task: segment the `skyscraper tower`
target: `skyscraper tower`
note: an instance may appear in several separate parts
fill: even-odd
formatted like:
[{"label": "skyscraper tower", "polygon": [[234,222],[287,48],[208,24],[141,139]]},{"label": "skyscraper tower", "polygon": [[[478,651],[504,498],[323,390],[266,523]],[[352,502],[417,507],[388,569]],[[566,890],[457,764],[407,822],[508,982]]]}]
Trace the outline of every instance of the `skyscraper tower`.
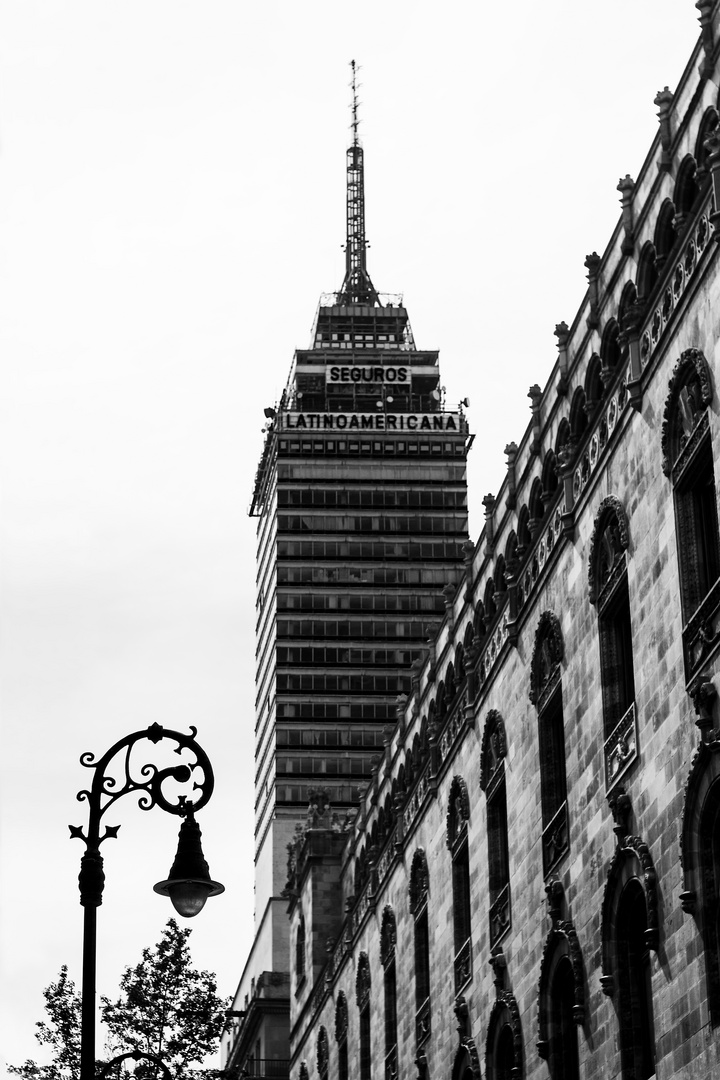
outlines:
[{"label": "skyscraper tower", "polygon": [[[397,698],[411,691],[411,665],[444,612],[443,589],[459,578],[467,532],[466,461],[468,430],[462,407],[446,409],[436,351],[417,350],[402,297],[378,294],[367,271],[363,150],[358,137],[356,70],[353,62],[352,142],[347,151],[346,273],[339,292],[321,297],[309,348],[296,351],[281,402],[266,411],[266,435],[249,511],[257,520],[256,766],[255,778],[255,945],[246,971],[287,971],[287,916],[281,895],[286,881],[288,845],[298,823],[305,820],[313,788],[327,789],[334,811],[342,812],[357,805],[358,787],[370,777],[373,756],[383,749],[383,729],[395,723]],[[256,1047],[255,1060],[271,1056],[267,1045]]]}]

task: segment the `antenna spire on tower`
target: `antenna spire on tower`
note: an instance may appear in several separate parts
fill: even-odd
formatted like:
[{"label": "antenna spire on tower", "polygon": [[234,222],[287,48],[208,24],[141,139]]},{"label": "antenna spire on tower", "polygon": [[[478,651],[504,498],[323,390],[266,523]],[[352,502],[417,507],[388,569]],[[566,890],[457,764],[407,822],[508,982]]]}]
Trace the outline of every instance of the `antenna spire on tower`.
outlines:
[{"label": "antenna spire on tower", "polygon": [[352,91],[351,114],[351,126],[353,133],[353,141],[346,154],[347,169],[346,224],[346,268],[345,277],[337,299],[342,305],[379,303],[378,296],[366,269],[365,207],[364,202],[364,172],[363,151],[358,134],[359,121],[358,112],[359,108],[357,74],[359,67],[353,59],[350,63],[352,72],[351,87]]}]

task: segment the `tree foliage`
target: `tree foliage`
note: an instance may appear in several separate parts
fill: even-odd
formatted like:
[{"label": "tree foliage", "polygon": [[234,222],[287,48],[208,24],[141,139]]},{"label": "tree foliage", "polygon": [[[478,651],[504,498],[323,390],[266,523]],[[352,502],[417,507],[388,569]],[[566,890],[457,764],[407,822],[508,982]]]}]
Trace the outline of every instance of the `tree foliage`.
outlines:
[{"label": "tree foliage", "polygon": [[[214,1070],[202,1073],[192,1068],[216,1050],[224,1021],[227,1003],[218,997],[215,975],[193,968],[188,941],[192,930],[180,928],[174,919],[169,919],[159,942],[154,947],[144,949],[139,964],[125,969],[120,981],[119,997],[114,1001],[102,996],[100,1015],[107,1032],[106,1061],[133,1050],[159,1058],[177,1080],[193,1077],[218,1075]],[[78,1080],[80,1056],[80,995],[63,965],[57,981],[49,985],[44,992],[48,1020],[37,1023],[36,1039],[52,1050],[53,1064],[42,1067],[29,1059],[20,1067],[9,1066],[9,1071],[28,1080]],[[153,1080],[163,1074],[161,1069],[144,1058],[135,1068],[135,1078]]]}]

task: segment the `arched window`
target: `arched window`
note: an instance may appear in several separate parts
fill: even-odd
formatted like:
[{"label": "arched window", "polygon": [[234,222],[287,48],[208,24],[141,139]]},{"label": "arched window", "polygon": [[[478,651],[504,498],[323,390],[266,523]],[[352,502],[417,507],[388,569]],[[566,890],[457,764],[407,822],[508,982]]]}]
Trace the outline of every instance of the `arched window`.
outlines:
[{"label": "arched window", "polygon": [[552,1080],[579,1080],[579,1061],[577,1027],[583,1024],[585,1017],[584,975],[579,941],[572,921],[562,918],[561,909],[564,903],[564,890],[557,880],[546,886],[550,907],[552,926],[545,943],[541,965],[538,993],[539,1011],[538,1052],[547,1062]]},{"label": "arched window", "polygon": [[356,1000],[359,1011],[359,1072],[360,1080],[370,1080],[372,1068],[371,1045],[370,996],[371,982],[368,954],[364,951],[359,954],[356,978]]},{"label": "arched window", "polygon": [[682,908],[696,919],[703,943],[708,1012],[711,1026],[716,1029],[720,1026],[720,742],[714,741],[701,743],[692,765],[686,788],[686,802],[683,813],[681,840],[684,881],[684,891],[681,895]]},{"label": "arched window", "polygon": [[474,1040],[467,1036],[462,1038],[454,1060],[451,1080],[481,1080],[479,1057]]},{"label": "arched window", "polygon": [[321,1026],[318,1033],[316,1057],[319,1080],[328,1080],[329,1066],[329,1043],[327,1031],[325,1027]]},{"label": "arched window", "polygon": [[708,411],[713,394],[707,362],[700,350],[690,349],[683,352],[674,369],[664,413],[662,429],[663,470],[672,479],[676,521],[676,534],[684,627],[683,639],[687,680],[697,672],[706,657],[709,646],[707,628],[720,602],[720,544],[714,470]]},{"label": "arched window", "polygon": [[335,1014],[335,1036],[338,1048],[338,1080],[348,1080],[348,1009],[346,995],[341,989],[337,998]]},{"label": "arched window", "polygon": [[537,477],[533,482],[531,487],[528,507],[529,509],[529,527],[533,540],[538,533],[544,514],[544,506],[542,498],[542,483]]},{"label": "arched window", "polygon": [[584,388],[578,387],[573,395],[570,414],[570,424],[572,436],[577,444],[581,442],[588,426],[588,419],[585,407],[586,401]]},{"label": "arched window", "polygon": [[615,998],[620,1029],[619,1042],[623,1080],[645,1080],[655,1074],[655,1058],[650,955],[650,950],[656,950],[658,945],[657,884],[656,872],[647,846],[638,835],[618,836],[618,844],[609,872],[603,900],[602,925],[603,990]]},{"label": "arched window", "polygon": [[480,766],[480,785],[487,798],[487,824],[488,846],[490,946],[494,947],[509,929],[511,920],[507,806],[504,763],[507,747],[504,723],[500,714],[492,709],[488,714],[483,735]]},{"label": "arched window", "polygon": [[655,248],[654,244],[648,241],[642,248],[638,262],[638,269],[636,279],[637,293],[640,300],[644,302],[651,296],[658,280],[658,271]]},{"label": "arched window", "polygon": [[527,554],[532,544],[532,537],[529,526],[530,513],[526,505],[521,508],[518,518],[518,526],[517,530],[518,544],[518,554],[520,558],[524,558]]},{"label": "arched window", "polygon": [[672,200],[668,199],[661,206],[656,224],[654,236],[654,245],[656,252],[656,262],[659,273],[662,270],[676,243],[677,235],[674,224],[675,208]]},{"label": "arched window", "polygon": [[431,1028],[430,971],[428,908],[429,876],[426,856],[423,849],[419,847],[414,854],[411,866],[409,891],[410,911],[414,919],[415,998],[416,1006],[415,1019],[416,1043],[419,1047],[429,1036]]},{"label": "arched window", "polygon": [[536,632],[531,663],[531,679],[530,700],[537,707],[541,783],[543,872],[547,876],[569,849],[569,824],[568,820],[565,745],[560,662],[563,656],[563,642],[558,620],[552,612],[546,611],[541,615]]},{"label": "arched window", "polygon": [[459,993],[472,976],[472,955],[468,835],[469,801],[467,787],[462,777],[454,776],[450,789],[447,816],[447,844],[452,860],[452,888],[453,908],[455,993]]},{"label": "arched window", "polygon": [[708,152],[705,141],[711,133],[715,131],[718,125],[718,112],[713,106],[706,110],[699,127],[694,156],[697,164],[696,180],[701,187],[709,178],[709,172],[707,164]]},{"label": "arched window", "polygon": [[618,322],[614,319],[610,319],[603,331],[600,351],[602,380],[607,391],[621,362],[620,329]]},{"label": "arched window", "polygon": [[687,155],[679,167],[674,194],[675,215],[674,224],[676,230],[679,234],[689,221],[693,208],[698,198],[699,190],[696,176],[697,168],[695,160],[692,155]]},{"label": "arched window", "polygon": [[296,935],[295,952],[295,965],[296,989],[300,988],[304,982],[306,977],[306,933],[304,916],[301,913],[299,918]]},{"label": "arched window", "polygon": [[500,994],[491,1011],[486,1046],[486,1080],[519,1080],[522,1076],[522,1036],[518,1004],[513,995],[507,991]]},{"label": "arched window", "polygon": [[395,956],[397,932],[395,918],[392,908],[388,904],[383,911],[380,942],[381,960],[384,970],[384,1022],[385,1044],[385,1080],[394,1080],[398,1073],[397,1024],[397,990]]},{"label": "arched window", "polygon": [[595,413],[604,396],[604,389],[601,374],[602,367],[600,355],[594,352],[589,361],[585,380],[586,410],[589,416],[594,416]]},{"label": "arched window", "polygon": [[612,495],[602,502],[595,519],[591,538],[588,570],[589,600],[597,606],[599,629],[600,661],[605,749],[605,779],[608,790],[625,773],[637,756],[637,735],[632,635],[626,561],[626,551],[629,541],[627,518],[621,503]]}]

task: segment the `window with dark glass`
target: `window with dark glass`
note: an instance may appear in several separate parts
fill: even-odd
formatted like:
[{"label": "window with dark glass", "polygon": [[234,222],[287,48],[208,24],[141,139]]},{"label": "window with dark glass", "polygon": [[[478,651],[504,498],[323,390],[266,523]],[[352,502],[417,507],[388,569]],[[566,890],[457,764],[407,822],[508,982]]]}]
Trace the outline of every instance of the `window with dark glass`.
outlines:
[{"label": "window with dark glass", "polygon": [[452,859],[452,887],[453,909],[455,993],[459,992],[472,976],[472,959],[469,862],[467,828],[469,816],[469,801],[467,788],[463,779],[457,775],[451,784],[447,820],[447,843]]},{"label": "window with dark glass", "polygon": [[507,805],[504,760],[506,753],[506,740],[504,724],[500,715],[496,710],[491,710],[487,718],[483,735],[480,770],[481,774],[480,785],[487,797],[487,816],[490,944],[495,946],[510,926],[510,896]]},{"label": "window with dark glass", "polygon": [[410,910],[414,920],[415,1011],[416,1045],[420,1045],[428,1038],[431,1028],[429,932],[428,915],[428,890],[429,880],[427,862],[424,850],[419,848],[413,857],[410,879]]},{"label": "window with dark glass", "polygon": [[384,970],[384,1025],[385,1047],[385,1080],[396,1080],[398,1072],[397,1031],[397,990],[395,957],[396,937],[396,925],[393,910],[388,905],[383,912],[381,932],[381,959]]},{"label": "window with dark glass", "polygon": [[717,500],[708,410],[713,394],[708,365],[702,353],[690,348],[682,354],[675,368],[664,412],[662,431],[663,469],[673,482],[681,598],[684,627],[683,636],[686,676],[689,681],[705,660],[714,643],[707,631],[720,606],[720,536],[718,528]]},{"label": "window with dark glass", "polygon": [[569,829],[567,803],[566,758],[560,662],[563,656],[563,643],[558,620],[552,612],[545,612],[541,617],[536,633],[531,666],[531,700],[537,707],[539,746],[542,822],[543,874],[547,876],[569,849]]},{"label": "window with dark glass", "polygon": [[356,981],[356,999],[359,1012],[359,1080],[371,1080],[372,1074],[371,1039],[370,996],[370,971],[367,953],[361,952],[359,957]]},{"label": "window with dark glass", "polygon": [[296,987],[299,988],[305,980],[306,944],[306,935],[304,918],[301,913],[298,924],[296,936],[295,959]]},{"label": "window with dark glass", "polygon": [[620,896],[617,913],[617,945],[621,1059],[623,1080],[644,1080],[655,1075],[655,1061],[650,958],[646,937],[648,921],[645,894],[638,878],[632,878],[625,886]]},{"label": "window with dark glass", "polygon": [[335,1013],[335,1034],[338,1050],[338,1080],[348,1080],[349,1073],[348,1064],[348,1011],[345,992],[341,990],[338,994]]},{"label": "window with dark glass", "polygon": [[609,495],[601,504],[595,520],[590,546],[589,597],[598,610],[601,685],[602,691],[606,787],[610,788],[637,758],[637,729],[635,713],[635,687],[631,621],[626,559],[626,551],[629,542],[627,518],[619,499]]},{"label": "window with dark glass", "polygon": [[550,1022],[550,1041],[548,1062],[552,1080],[579,1080],[579,1068],[577,1028],[573,1015],[574,995],[574,980],[571,961],[567,956],[563,956],[556,965],[550,986],[550,1006],[549,1010]]}]

